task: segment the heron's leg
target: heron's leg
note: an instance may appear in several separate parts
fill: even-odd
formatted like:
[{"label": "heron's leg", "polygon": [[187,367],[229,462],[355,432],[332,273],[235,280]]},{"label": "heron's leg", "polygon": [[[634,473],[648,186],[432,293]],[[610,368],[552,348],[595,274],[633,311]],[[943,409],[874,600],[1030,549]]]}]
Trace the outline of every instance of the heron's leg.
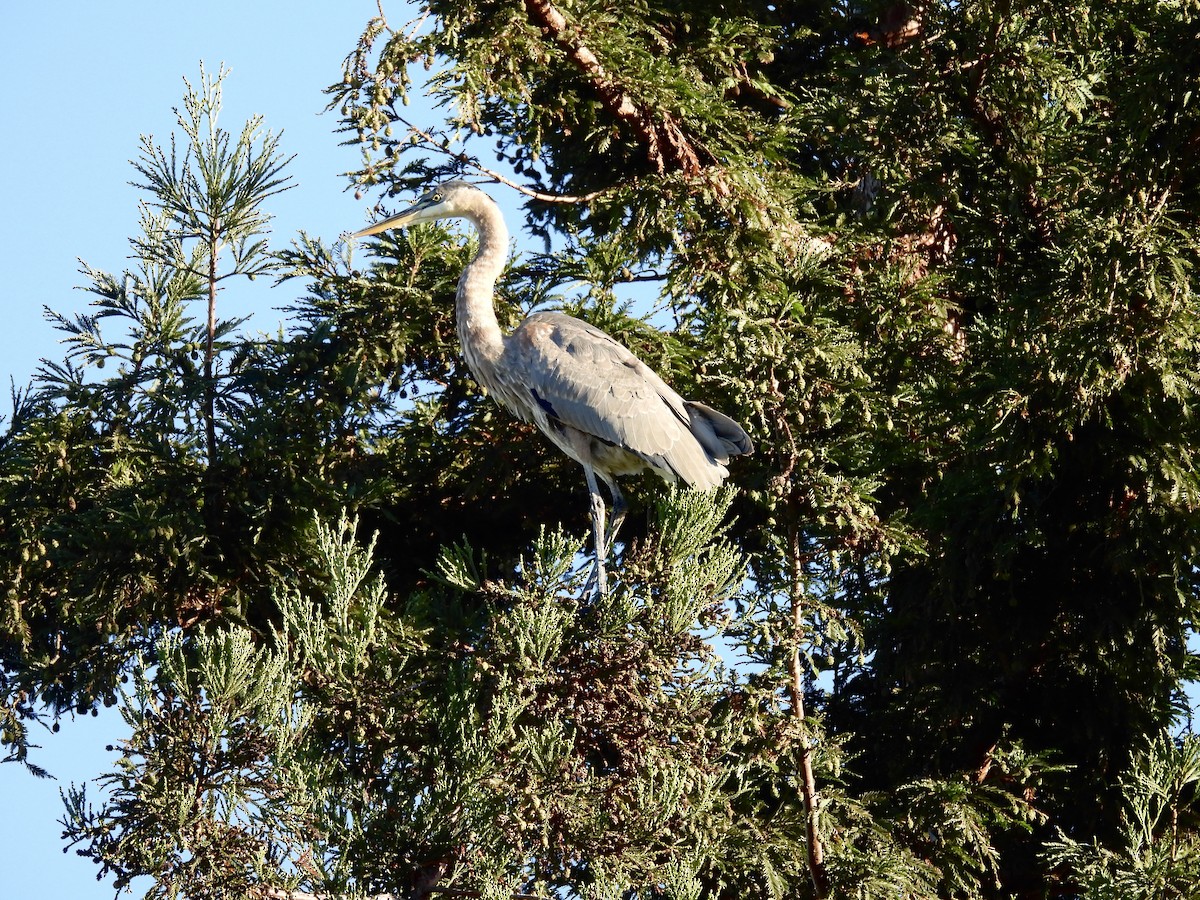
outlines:
[{"label": "heron's leg", "polygon": [[590,495],[595,557],[595,575],[598,594],[604,597],[607,593],[607,587],[605,567],[606,546],[605,533],[605,510],[604,501],[598,486],[593,468],[589,465],[584,465],[585,475]]},{"label": "heron's leg", "polygon": [[610,555],[614,547],[617,533],[628,511],[628,505],[614,478],[604,478],[612,499],[612,506],[611,517],[605,539],[605,558]]}]

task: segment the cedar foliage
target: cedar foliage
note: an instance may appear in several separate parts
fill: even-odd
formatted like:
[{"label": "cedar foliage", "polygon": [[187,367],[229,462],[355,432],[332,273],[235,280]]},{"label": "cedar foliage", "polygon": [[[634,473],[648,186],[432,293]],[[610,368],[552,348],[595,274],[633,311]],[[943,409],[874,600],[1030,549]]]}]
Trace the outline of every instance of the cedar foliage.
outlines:
[{"label": "cedar foliage", "polygon": [[[284,184],[277,142],[252,122],[232,157],[188,123],[221,80],[185,98],[183,159],[147,143],[139,167],[150,196],[132,271],[118,278],[90,268],[95,313],[57,322],[74,341],[67,363],[48,364],[18,401],[0,446],[3,741],[27,765],[28,722],[116,702],[132,728],[101,798],[67,793],[66,836],[121,884],[145,874],[161,896],[468,892],[469,896],[892,897],[1194,896],[1197,870],[1195,739],[1174,739],[1195,663],[1200,485],[1195,460],[1200,334],[1196,313],[1200,10],[1190,2],[758,3],[441,0],[420,3],[411,23],[372,19],[330,96],[365,155],[358,189],[398,197],[446,176],[502,170],[525,190],[528,228],[548,249],[513,261],[496,298],[502,320],[549,301],[620,337],[679,388],[744,422],[760,451],[734,467],[735,492],[707,499],[642,485],[608,599],[585,596],[578,472],[479,394],[456,350],[450,297],[470,249],[439,227],[383,236],[364,253],[299,237],[288,251],[266,255],[262,204]],[[213,309],[218,272],[273,275],[302,288],[289,333],[271,340],[240,337],[236,321],[199,323],[196,310]],[[245,192],[172,194],[192,165],[233,174]],[[444,122],[410,122],[403,101],[418,87],[444,102]],[[655,330],[633,315],[631,284],[656,297]],[[244,222],[244,232],[204,241],[204,223]],[[196,218],[205,201],[248,213]],[[129,337],[100,334],[111,318]]]}]

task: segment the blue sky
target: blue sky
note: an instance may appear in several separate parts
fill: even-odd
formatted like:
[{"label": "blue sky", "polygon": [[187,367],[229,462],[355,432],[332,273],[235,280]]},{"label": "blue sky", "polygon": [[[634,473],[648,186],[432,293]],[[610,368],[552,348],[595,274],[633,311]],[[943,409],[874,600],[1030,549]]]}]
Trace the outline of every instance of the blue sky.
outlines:
[{"label": "blue sky", "polygon": [[[63,311],[82,310],[88,297],[79,290],[78,257],[97,267],[119,271],[125,263],[128,237],[136,233],[139,191],[129,185],[140,133],[166,139],[174,124],[172,108],[181,104],[184,75],[196,83],[201,59],[212,72],[223,62],[230,70],[221,125],[236,133],[251,114],[263,114],[268,128],[283,132],[283,150],[298,155],[290,168],[297,188],[273,200],[275,244],[282,245],[300,228],[329,239],[364,222],[368,201],[355,202],[339,175],[357,165],[358,150],[341,146],[334,115],[324,114],[324,87],[341,79],[341,63],[377,6],[373,0],[336,0],[332,2],[135,2],[87,3],[67,0],[53,4],[7,4],[2,32],[0,118],[6,129],[0,144],[0,262],[4,276],[0,286],[0,373],[22,382],[35,368],[40,357],[58,353],[41,313],[44,304]],[[283,296],[263,299],[267,307],[285,303]],[[395,18],[404,21],[402,4],[393,2]]]},{"label": "blue sky", "polygon": [[[129,185],[140,133],[167,139],[175,124],[172,108],[181,104],[184,75],[196,84],[201,59],[212,72],[223,62],[231,71],[225,83],[222,125],[236,133],[251,114],[262,114],[269,129],[283,132],[282,150],[298,155],[289,168],[297,187],[274,199],[273,246],[284,246],[299,229],[330,241],[367,221],[371,198],[356,202],[340,174],[355,167],[360,155],[355,148],[339,146],[336,117],[324,113],[324,87],[341,79],[341,63],[376,8],[375,0],[198,2],[61,0],[56,3],[6,3],[0,37],[0,123],[0,334],[1,415],[8,412],[8,378],[24,385],[42,358],[61,359],[58,335],[43,318],[43,305],[68,314],[87,308],[77,257],[100,269],[120,272],[127,264],[128,238],[137,232],[139,191]],[[13,765],[0,765],[0,867],[3,898],[111,899],[112,884],[97,881],[92,863],[61,851],[59,786],[95,777],[112,757],[103,748],[121,735],[121,719],[112,713],[63,724],[60,734],[39,733],[37,761],[55,773],[59,782],[37,781]],[[252,311],[255,330],[273,331],[296,286],[272,289],[261,279],[249,290],[228,296],[243,309],[222,308],[227,316]],[[390,0],[384,6],[400,23],[406,18],[400,1]]]}]

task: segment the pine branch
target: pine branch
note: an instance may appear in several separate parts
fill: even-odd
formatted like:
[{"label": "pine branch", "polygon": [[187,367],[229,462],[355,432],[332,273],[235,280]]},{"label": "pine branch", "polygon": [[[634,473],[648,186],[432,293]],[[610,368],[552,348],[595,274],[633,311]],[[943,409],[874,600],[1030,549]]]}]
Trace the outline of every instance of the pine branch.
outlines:
[{"label": "pine branch", "polygon": [[556,204],[579,204],[588,203],[610,192],[611,188],[602,189],[579,195],[565,195],[548,193],[525,186],[505,176],[497,171],[484,166],[467,154],[452,152],[446,144],[435,139],[433,135],[400,116],[396,116],[397,121],[407,127],[411,133],[423,143],[435,151],[452,156],[458,162],[471,167],[480,173],[525,195],[541,202]]},{"label": "pine branch", "polygon": [[809,865],[816,896],[820,898],[828,897],[830,885],[825,863],[824,845],[818,828],[818,797],[813,767],[813,748],[807,725],[803,691],[801,640],[803,633],[803,607],[800,538],[800,530],[793,522],[789,529],[790,600],[793,624],[792,645],[789,661],[791,713],[799,723],[801,731],[801,765],[802,795],[805,807]]},{"label": "pine branch", "polygon": [[216,387],[213,364],[216,327],[217,267],[220,248],[220,240],[215,230],[210,239],[208,245],[207,298],[207,321],[204,360],[204,381],[205,387],[204,404],[206,443],[209,467],[215,464],[217,447],[216,430]]},{"label": "pine branch", "polygon": [[648,159],[660,174],[670,169],[679,170],[686,176],[696,176],[712,159],[701,160],[702,148],[697,148],[673,116],[662,110],[653,110],[635,100],[626,88],[610,75],[594,52],[581,39],[577,29],[573,28],[550,0],[524,0],[532,23],[537,26],[563,50],[571,61],[590,81],[604,106],[613,116],[630,125],[645,147]]}]

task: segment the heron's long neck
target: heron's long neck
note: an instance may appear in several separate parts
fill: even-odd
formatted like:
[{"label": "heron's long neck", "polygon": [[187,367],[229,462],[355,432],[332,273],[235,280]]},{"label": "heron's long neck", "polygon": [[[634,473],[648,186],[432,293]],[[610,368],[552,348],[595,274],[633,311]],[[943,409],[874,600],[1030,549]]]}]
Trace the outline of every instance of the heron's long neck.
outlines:
[{"label": "heron's long neck", "polygon": [[486,387],[493,388],[495,367],[503,348],[503,338],[494,309],[494,286],[504,267],[508,251],[508,233],[499,209],[489,198],[481,197],[466,216],[477,228],[479,245],[476,255],[464,270],[459,282],[456,301],[456,319],[458,335],[468,366],[477,379]]}]

